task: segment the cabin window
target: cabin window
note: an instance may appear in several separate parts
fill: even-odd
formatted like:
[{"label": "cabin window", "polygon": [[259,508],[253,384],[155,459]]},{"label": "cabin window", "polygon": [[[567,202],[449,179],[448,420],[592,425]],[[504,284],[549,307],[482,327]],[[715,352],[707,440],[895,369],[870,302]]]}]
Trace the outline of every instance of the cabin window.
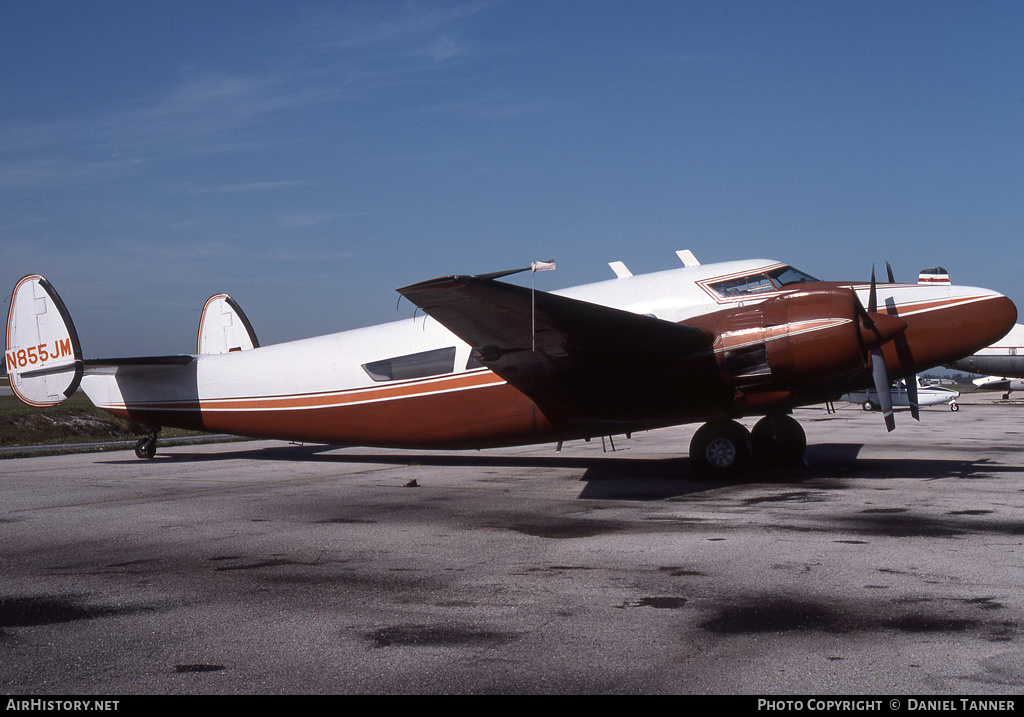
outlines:
[{"label": "cabin window", "polygon": [[418,353],[401,356],[363,364],[362,367],[374,381],[385,381],[414,379],[450,373],[454,371],[456,347],[448,347]]}]

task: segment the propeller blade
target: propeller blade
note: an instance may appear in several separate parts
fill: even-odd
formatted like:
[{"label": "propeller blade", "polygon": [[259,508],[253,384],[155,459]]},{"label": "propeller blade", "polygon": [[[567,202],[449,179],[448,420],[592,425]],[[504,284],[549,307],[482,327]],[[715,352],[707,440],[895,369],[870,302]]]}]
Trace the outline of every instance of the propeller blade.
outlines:
[{"label": "propeller blade", "polygon": [[895,430],[895,424],[890,383],[882,351],[880,347],[871,350],[871,367],[874,386],[886,426],[888,432]]},{"label": "propeller blade", "polygon": [[887,273],[888,279],[888,283],[892,284],[896,283],[894,278],[894,274],[890,264],[887,260],[886,263]]},{"label": "propeller blade", "polygon": [[906,376],[905,383],[907,390],[907,395],[912,417],[916,420],[920,421],[920,416],[917,379],[917,375]]},{"label": "propeller blade", "polygon": [[874,321],[864,306],[856,292],[857,291],[852,291],[855,304],[856,315],[862,320],[863,326],[870,330],[875,328]]},{"label": "propeller blade", "polygon": [[877,296],[876,287],[875,268],[873,263],[872,267],[871,280],[868,305],[867,310],[869,313],[873,314],[877,312]]}]

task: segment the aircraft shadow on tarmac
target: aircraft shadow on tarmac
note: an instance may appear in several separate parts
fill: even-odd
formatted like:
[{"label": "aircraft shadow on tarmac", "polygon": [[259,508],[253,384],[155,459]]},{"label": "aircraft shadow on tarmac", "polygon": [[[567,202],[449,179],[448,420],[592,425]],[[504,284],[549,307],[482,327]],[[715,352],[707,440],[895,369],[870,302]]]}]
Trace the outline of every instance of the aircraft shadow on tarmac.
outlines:
[{"label": "aircraft shadow on tarmac", "polygon": [[[653,459],[621,457],[622,450],[591,457],[577,457],[555,454],[544,456],[515,456],[474,453],[374,453],[360,448],[358,452],[333,452],[343,447],[327,445],[288,445],[212,453],[165,452],[152,459],[155,463],[198,463],[229,460],[286,461],[370,464],[418,465],[459,468],[541,468],[582,470],[579,480],[585,485],[579,497],[587,499],[632,500],[657,500],[701,493],[728,485],[757,484],[792,484],[815,480],[844,479],[870,480],[903,478],[931,480],[945,478],[969,479],[1004,474],[1017,475],[1022,472],[1018,466],[1004,466],[985,458],[963,460],[909,457],[865,458],[858,456],[865,445],[856,443],[827,443],[808,446],[803,467],[781,469],[753,469],[747,475],[729,482],[704,479],[694,472],[687,457]],[[118,464],[136,463],[137,459],[109,462]]]}]

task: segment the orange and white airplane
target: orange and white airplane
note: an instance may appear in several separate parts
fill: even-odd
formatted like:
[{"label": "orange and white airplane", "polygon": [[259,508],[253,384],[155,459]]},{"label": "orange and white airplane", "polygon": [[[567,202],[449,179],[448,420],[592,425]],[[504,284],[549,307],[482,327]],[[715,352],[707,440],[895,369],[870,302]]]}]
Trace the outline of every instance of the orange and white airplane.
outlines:
[{"label": "orange and white airplane", "polygon": [[[690,442],[690,457],[698,471],[719,475],[734,473],[755,460],[782,465],[800,462],[806,445],[804,431],[788,413],[795,407],[837,400],[843,393],[873,385],[888,397],[891,381],[961,358],[995,342],[1013,326],[1018,311],[1008,298],[986,289],[894,283],[850,283],[820,281],[782,262],[755,260],[700,265],[689,252],[678,252],[684,267],[634,277],[619,261],[611,265],[618,278],[549,293],[498,280],[516,271],[476,276],[450,276],[405,287],[397,291],[425,311],[428,316],[263,347],[240,309],[226,295],[213,296],[203,311],[196,354],[116,359],[85,359],[70,315],[54,288],[40,275],[25,276],[14,289],[8,316],[5,359],[12,389],[26,404],[56,405],[80,386],[98,408],[151,426],[153,433],[135,447],[140,458],[154,456],[158,427],[169,426],[273,439],[364,446],[453,449],[549,442],[616,435],[690,422],[705,422]],[[764,416],[750,432],[735,419],[747,416]],[[882,406],[887,426],[893,430],[892,406]],[[553,263],[536,263],[518,272],[553,268]]]}]

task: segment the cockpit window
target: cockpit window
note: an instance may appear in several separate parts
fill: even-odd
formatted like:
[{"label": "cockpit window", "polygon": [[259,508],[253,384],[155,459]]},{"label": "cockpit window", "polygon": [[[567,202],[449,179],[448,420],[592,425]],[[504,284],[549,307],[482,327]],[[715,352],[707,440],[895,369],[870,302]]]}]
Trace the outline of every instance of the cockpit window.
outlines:
[{"label": "cockpit window", "polygon": [[450,373],[454,371],[456,348],[452,347],[439,349],[372,362],[361,366],[374,381],[406,380]]},{"label": "cockpit window", "polygon": [[791,267],[787,266],[768,272],[768,276],[781,287],[796,283],[815,282],[819,280]]},{"label": "cockpit window", "polygon": [[711,288],[722,297],[730,297],[742,295],[762,293],[777,290],[776,286],[770,279],[767,274],[758,274],[717,282],[710,284]]},{"label": "cockpit window", "polygon": [[708,284],[710,288],[724,298],[729,298],[747,295],[755,295],[774,291],[793,284],[818,281],[813,277],[788,266],[769,271],[721,281]]}]

